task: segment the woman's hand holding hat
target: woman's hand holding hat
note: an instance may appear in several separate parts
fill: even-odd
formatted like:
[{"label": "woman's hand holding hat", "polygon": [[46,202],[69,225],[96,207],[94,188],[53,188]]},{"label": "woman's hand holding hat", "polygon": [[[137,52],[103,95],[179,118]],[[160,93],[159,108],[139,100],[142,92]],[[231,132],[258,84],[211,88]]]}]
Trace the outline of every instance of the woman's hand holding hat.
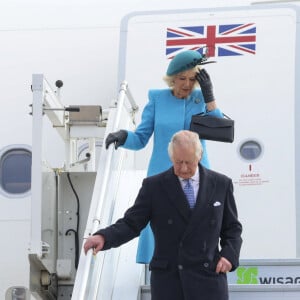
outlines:
[{"label": "woman's hand holding hat", "polygon": [[205,103],[207,103],[211,102],[215,100],[213,93],[213,87],[209,75],[205,69],[201,69],[199,73],[196,74],[196,78],[201,88],[201,92],[202,91]]}]

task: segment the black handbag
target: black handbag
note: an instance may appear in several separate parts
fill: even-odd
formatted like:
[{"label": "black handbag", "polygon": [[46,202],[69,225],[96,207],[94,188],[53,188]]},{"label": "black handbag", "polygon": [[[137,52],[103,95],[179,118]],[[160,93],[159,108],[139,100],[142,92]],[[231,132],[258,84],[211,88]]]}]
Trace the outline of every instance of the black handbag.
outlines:
[{"label": "black handbag", "polygon": [[190,130],[195,132],[199,134],[200,139],[232,143],[234,139],[234,121],[229,117],[223,113],[224,118],[205,115],[203,113],[201,114],[193,115],[190,126]]}]

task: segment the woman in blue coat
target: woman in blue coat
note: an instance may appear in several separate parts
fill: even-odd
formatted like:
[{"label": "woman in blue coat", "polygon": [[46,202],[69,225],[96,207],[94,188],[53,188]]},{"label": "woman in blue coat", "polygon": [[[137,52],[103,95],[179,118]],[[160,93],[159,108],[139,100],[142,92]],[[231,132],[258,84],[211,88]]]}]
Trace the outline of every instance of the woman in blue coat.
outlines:
[{"label": "woman in blue coat", "polygon": [[[217,107],[213,92],[212,84],[209,76],[205,69],[200,69],[200,65],[205,63],[206,58],[196,51],[191,50],[187,50],[176,55],[171,61],[169,65],[164,80],[170,88],[162,89],[150,89],[148,95],[149,100],[142,113],[142,117],[141,122],[134,132],[123,130],[109,134],[106,140],[106,149],[111,143],[115,143],[115,149],[121,146],[127,149],[135,150],[139,150],[145,147],[153,133],[153,148],[147,172],[147,176],[155,175],[166,170],[172,166],[167,150],[169,141],[175,132],[182,130],[189,129],[192,115],[202,113],[223,118],[222,112]],[[139,263],[148,264],[152,257],[154,246],[153,234],[149,225],[140,234],[136,260]],[[202,140],[203,153],[201,164],[209,169],[209,163],[206,150],[205,140]],[[197,88],[200,84],[201,89]]]}]

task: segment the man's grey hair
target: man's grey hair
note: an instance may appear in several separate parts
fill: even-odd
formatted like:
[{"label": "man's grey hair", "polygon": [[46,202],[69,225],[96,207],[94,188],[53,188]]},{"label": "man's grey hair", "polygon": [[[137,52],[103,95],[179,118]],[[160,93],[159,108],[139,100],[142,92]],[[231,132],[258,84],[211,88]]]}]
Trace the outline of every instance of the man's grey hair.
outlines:
[{"label": "man's grey hair", "polygon": [[174,147],[181,145],[182,146],[189,146],[194,148],[196,157],[200,160],[202,155],[203,150],[198,134],[194,132],[187,130],[181,130],[173,135],[170,142],[169,141],[168,150],[168,154],[172,161]]}]

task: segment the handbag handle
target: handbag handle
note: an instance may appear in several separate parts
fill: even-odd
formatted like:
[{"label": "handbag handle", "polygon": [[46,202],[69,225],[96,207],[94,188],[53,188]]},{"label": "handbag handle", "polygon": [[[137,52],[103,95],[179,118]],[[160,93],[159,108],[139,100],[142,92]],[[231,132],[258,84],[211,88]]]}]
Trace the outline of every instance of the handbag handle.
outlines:
[{"label": "handbag handle", "polygon": [[[224,113],[222,113],[224,117],[230,120],[232,120],[229,116]],[[197,115],[202,116],[203,115],[204,117],[205,113],[203,112],[202,112]]]},{"label": "handbag handle", "polygon": [[224,117],[231,120],[231,118],[227,115],[224,113],[222,113]]}]

